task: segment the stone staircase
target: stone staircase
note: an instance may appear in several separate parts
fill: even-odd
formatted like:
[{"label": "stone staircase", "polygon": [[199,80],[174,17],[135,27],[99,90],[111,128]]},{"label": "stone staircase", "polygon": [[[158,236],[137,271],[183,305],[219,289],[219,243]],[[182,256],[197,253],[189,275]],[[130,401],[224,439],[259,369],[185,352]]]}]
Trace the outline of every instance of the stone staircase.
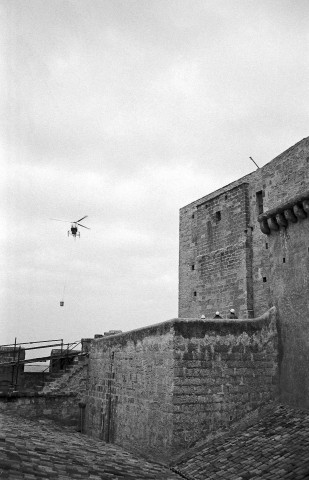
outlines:
[{"label": "stone staircase", "polygon": [[57,373],[49,374],[48,378],[40,388],[39,392],[45,394],[57,394],[64,393],[62,394],[74,393],[81,394],[85,389],[87,376],[88,362],[88,358],[85,356],[78,356],[78,362],[68,367],[65,372],[61,372]]}]

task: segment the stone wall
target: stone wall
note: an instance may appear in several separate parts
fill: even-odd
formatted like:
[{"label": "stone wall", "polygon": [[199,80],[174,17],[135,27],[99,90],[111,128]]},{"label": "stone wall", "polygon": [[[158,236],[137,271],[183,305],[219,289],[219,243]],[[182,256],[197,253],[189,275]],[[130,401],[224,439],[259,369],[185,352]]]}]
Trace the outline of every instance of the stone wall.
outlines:
[{"label": "stone wall", "polygon": [[49,372],[45,372],[41,371],[42,372],[24,372],[21,379],[22,381],[19,389],[17,390],[23,390],[32,391],[37,390],[44,385],[44,382],[48,380],[50,376]]},{"label": "stone wall", "polygon": [[[258,220],[258,211],[256,199],[256,194],[259,190],[263,192],[263,212],[271,210],[308,191],[309,181],[309,137],[299,142],[295,145],[258,170],[251,174],[252,179],[250,182],[250,207],[253,231],[252,233],[253,279],[254,303],[254,312],[255,316],[260,315],[263,311],[266,305],[271,306],[276,304],[276,298],[272,292],[272,282],[271,277],[272,259],[270,251],[269,237],[265,235],[261,232]],[[305,222],[302,222],[301,228],[305,228]],[[309,315],[309,310],[302,315]],[[278,313],[280,320],[281,316],[280,310]]]},{"label": "stone wall", "polygon": [[[267,239],[260,229],[258,220],[259,212],[259,202],[264,203],[261,207],[263,211],[271,209],[308,189],[309,181],[309,138],[306,138],[280,155],[260,169],[180,209],[179,254],[179,318],[192,318],[210,312],[209,306],[213,307],[212,314],[219,307],[223,314],[227,314],[232,300],[234,301],[237,310],[242,315],[249,309],[248,317],[261,315],[265,310],[265,306],[270,308],[274,303],[270,293],[269,279],[270,271],[270,256]],[[217,266],[216,276],[212,274],[212,289],[205,288],[208,276],[213,267],[213,259],[215,252],[220,253],[224,250],[234,252],[234,258],[241,257],[246,258],[246,268],[238,268],[233,261],[226,264],[227,272],[219,268],[219,263],[215,262]],[[239,283],[243,282],[245,295],[237,297],[229,293],[220,300],[217,293],[223,286],[227,292],[235,292],[235,275]],[[192,270],[192,265],[198,265],[200,258],[200,251],[202,246],[209,257],[202,259],[203,267]],[[246,203],[240,199],[241,188],[247,188]],[[221,213],[221,222],[215,217],[218,209]]]},{"label": "stone wall", "polygon": [[309,361],[309,239],[309,218],[304,221],[290,224],[287,229],[281,229],[277,232],[273,232],[267,237],[271,259],[270,285],[272,297],[280,315],[280,368],[281,372],[280,381],[282,400],[292,405],[309,409],[309,375],[308,371]]},{"label": "stone wall", "polygon": [[90,351],[89,364],[89,387],[86,399],[86,430],[88,434],[106,441],[116,443],[130,450],[139,452],[146,456],[154,456],[163,457],[170,448],[172,441],[172,399],[173,377],[173,322],[169,322],[118,335],[105,337],[94,342]]},{"label": "stone wall", "polygon": [[174,432],[173,455],[186,450],[189,445],[223,428],[227,428],[261,406],[276,398],[278,394],[278,357],[276,319],[275,310],[273,307],[269,312],[258,319],[236,320],[179,321],[175,323],[175,336],[174,340],[175,350],[173,403],[174,421]]},{"label": "stone wall", "polygon": [[278,380],[277,339],[275,309],[258,320],[188,320],[177,319],[150,327],[94,341],[89,358],[89,390],[86,399],[86,432],[94,437],[117,444],[150,458],[167,463],[186,449],[192,442],[221,427],[226,427],[261,405],[276,397]]},{"label": "stone wall", "polygon": [[182,260],[181,268],[186,277],[186,282],[180,282],[181,313],[183,317],[199,316],[202,312],[206,317],[212,317],[216,310],[222,311],[234,307],[239,313],[242,318],[252,316],[252,276],[251,237],[248,233],[250,219],[248,201],[248,184],[241,184],[225,193],[198,205],[192,219],[192,226],[190,244],[187,254]]},{"label": "stone wall", "polygon": [[40,372],[35,373],[33,372],[25,373],[21,376],[22,382],[21,387],[18,391],[11,393],[6,392],[0,393],[0,409],[28,418],[48,419],[64,425],[72,425],[79,429],[83,428],[81,420],[84,412],[80,410],[82,403],[81,401],[85,394],[88,375],[88,359],[85,357],[80,357],[78,361],[66,371],[54,378],[53,374]]},{"label": "stone wall", "polygon": [[26,418],[33,419],[48,419],[64,425],[76,426],[77,431],[79,429],[80,413],[78,402],[75,395],[55,395],[15,394],[10,395],[0,395],[0,410],[4,410],[9,413]]}]

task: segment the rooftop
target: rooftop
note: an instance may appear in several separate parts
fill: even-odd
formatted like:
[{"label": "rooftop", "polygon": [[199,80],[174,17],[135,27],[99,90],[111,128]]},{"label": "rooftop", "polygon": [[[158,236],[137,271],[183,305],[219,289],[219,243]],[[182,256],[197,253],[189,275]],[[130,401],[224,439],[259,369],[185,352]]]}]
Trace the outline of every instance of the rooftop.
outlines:
[{"label": "rooftop", "polygon": [[116,480],[120,479],[133,480],[181,480],[181,477],[164,466],[144,460],[133,455],[114,445],[90,438],[75,431],[70,427],[59,426],[49,420],[41,420],[35,421],[0,413],[0,479],[11,480],[23,479],[32,480],[84,480],[88,479],[95,480],[107,479]]},{"label": "rooftop", "polygon": [[115,445],[105,443],[78,433],[71,427],[59,426],[49,420],[41,420],[35,421],[0,413],[0,479],[13,480],[21,479],[42,480],[56,479],[61,480],[83,480],[87,479],[98,480],[114,479],[137,480],[252,480],[307,480],[309,476],[309,412],[278,405],[266,409],[260,420],[248,426],[228,432],[210,442],[200,442],[190,451],[171,469],[138,457]]},{"label": "rooftop", "polygon": [[186,455],[186,457],[175,466],[175,471],[181,474],[188,480],[256,480],[260,479],[267,480],[302,480],[309,479],[309,411],[303,411],[279,405],[272,408],[258,421],[251,426],[229,433],[209,442],[199,445]]}]

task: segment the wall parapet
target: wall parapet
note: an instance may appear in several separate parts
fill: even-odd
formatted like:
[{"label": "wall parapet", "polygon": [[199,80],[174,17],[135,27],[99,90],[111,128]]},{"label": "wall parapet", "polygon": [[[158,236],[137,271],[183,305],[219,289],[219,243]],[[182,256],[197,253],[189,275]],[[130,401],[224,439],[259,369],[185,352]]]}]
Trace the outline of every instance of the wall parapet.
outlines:
[{"label": "wall parapet", "polygon": [[169,320],[158,323],[151,325],[112,335],[104,336],[100,338],[93,340],[92,349],[101,344],[104,345],[110,345],[110,346],[122,344],[124,346],[131,341],[136,344],[136,342],[141,340],[146,337],[151,336],[163,335],[169,332],[174,322],[179,319],[175,318]]},{"label": "wall parapet", "polygon": [[262,315],[256,318],[221,319],[219,318],[214,319],[212,318],[182,318],[174,320],[175,325],[180,324],[188,325],[193,323],[200,324],[205,326],[205,332],[210,329],[217,330],[221,332],[225,330],[226,332],[229,329],[236,331],[250,331],[258,330],[264,326],[275,322],[276,311],[276,307],[272,307]]},{"label": "wall parapet", "polygon": [[309,190],[301,195],[295,197],[289,201],[263,213],[258,216],[258,220],[260,224],[260,229],[264,234],[269,235],[273,231],[278,231],[282,227],[286,228],[289,223],[295,223],[299,220],[302,220],[308,217],[309,211]]},{"label": "wall parapet", "polygon": [[230,331],[237,333],[244,331],[252,332],[260,330],[263,326],[268,324],[274,321],[276,309],[273,307],[259,317],[250,319],[246,318],[231,319],[195,318],[175,318],[162,322],[148,326],[109,336],[102,337],[94,340],[92,344],[92,348],[101,345],[115,346],[120,344],[124,346],[129,342],[135,342],[140,341],[149,336],[164,335],[172,330],[179,332],[181,331],[187,335],[198,334],[198,329],[201,334],[205,335],[208,331],[213,330],[223,333]]}]

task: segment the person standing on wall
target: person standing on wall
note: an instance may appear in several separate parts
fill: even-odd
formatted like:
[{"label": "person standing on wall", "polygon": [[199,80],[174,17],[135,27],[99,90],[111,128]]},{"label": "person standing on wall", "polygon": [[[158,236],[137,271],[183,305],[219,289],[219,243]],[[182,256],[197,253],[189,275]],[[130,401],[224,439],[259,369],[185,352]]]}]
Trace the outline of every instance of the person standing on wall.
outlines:
[{"label": "person standing on wall", "polygon": [[235,313],[235,311],[232,307],[230,310],[229,316],[228,314],[228,319],[236,319],[238,318]]},{"label": "person standing on wall", "polygon": [[215,318],[219,319],[222,319],[222,316],[221,316],[219,311],[216,311],[216,313],[214,317],[212,318],[217,319]]}]

